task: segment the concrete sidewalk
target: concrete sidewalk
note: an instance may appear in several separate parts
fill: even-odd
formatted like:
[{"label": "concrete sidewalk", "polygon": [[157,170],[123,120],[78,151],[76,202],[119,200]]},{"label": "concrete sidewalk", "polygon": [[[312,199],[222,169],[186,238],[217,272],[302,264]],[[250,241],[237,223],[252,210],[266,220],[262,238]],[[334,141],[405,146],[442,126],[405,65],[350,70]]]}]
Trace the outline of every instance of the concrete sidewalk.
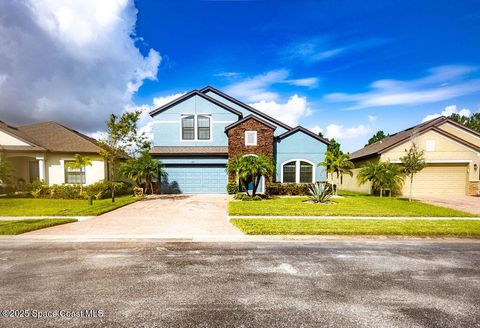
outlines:
[{"label": "concrete sidewalk", "polygon": [[345,219],[368,220],[480,220],[480,217],[382,217],[360,216],[229,216],[228,219],[237,219],[241,218],[250,219],[308,219]]}]

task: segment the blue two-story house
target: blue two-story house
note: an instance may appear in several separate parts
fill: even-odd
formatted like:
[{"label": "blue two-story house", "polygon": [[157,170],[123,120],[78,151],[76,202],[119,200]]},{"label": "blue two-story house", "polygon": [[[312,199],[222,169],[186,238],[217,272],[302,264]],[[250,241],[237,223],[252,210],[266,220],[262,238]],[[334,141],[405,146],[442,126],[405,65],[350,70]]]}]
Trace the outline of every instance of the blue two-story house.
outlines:
[{"label": "blue two-story house", "polygon": [[[316,165],[323,160],[329,141],[300,126],[293,128],[282,122],[212,87],[206,87],[200,90],[194,90],[150,112],[153,119],[153,126],[152,130],[154,137],[151,155],[163,162],[169,176],[160,182],[160,192],[165,193],[226,193],[226,185],[229,179],[226,169],[228,161],[238,155],[245,156],[253,156],[263,154],[271,157],[275,164],[276,171],[272,181],[284,183],[310,183],[326,179],[324,170]],[[258,191],[264,192],[266,182],[263,178]]]}]

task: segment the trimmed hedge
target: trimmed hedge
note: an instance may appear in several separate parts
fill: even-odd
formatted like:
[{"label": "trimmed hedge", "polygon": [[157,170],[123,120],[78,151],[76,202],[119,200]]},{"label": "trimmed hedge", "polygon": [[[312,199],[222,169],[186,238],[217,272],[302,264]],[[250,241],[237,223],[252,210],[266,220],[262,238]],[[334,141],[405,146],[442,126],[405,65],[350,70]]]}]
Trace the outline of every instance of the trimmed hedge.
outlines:
[{"label": "trimmed hedge", "polygon": [[[109,182],[98,182],[90,185],[84,186],[82,194],[80,191],[80,185],[68,185],[66,184],[49,186],[39,181],[35,181],[26,187],[34,198],[66,199],[85,199],[90,196],[95,198],[97,200],[109,198],[111,195],[111,187]],[[133,194],[133,190],[132,185],[124,182],[117,182],[114,187],[116,196],[120,196]]]},{"label": "trimmed hedge", "polygon": [[237,194],[239,191],[239,185],[237,183],[233,182],[229,182],[226,187],[227,193],[231,195],[233,194]]},{"label": "trimmed hedge", "polygon": [[283,195],[299,195],[301,196],[308,195],[309,191],[308,190],[310,184],[290,184],[275,183],[267,185],[266,192],[267,194],[272,196]]}]

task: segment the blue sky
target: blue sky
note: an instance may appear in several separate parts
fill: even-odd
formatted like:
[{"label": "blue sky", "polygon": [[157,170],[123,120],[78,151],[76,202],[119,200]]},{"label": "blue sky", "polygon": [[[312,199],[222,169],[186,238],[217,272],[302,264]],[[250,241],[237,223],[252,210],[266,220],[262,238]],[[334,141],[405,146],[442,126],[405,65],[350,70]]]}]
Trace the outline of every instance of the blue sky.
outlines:
[{"label": "blue sky", "polygon": [[[211,85],[292,125],[299,124],[340,140],[345,150],[352,151],[360,148],[373,133],[380,129],[392,133],[443,113],[459,112],[467,114],[480,111],[480,1],[331,1],[191,1],[73,0],[69,1],[51,0],[0,1],[0,12],[9,13],[0,17],[0,105],[0,119],[16,124],[52,119],[95,136],[101,135],[107,115],[135,109],[149,110],[193,89]],[[148,132],[149,119],[146,113],[141,123]]]},{"label": "blue sky", "polygon": [[[392,132],[419,123],[426,115],[442,112],[446,106],[456,105],[459,110],[466,108],[476,112],[480,107],[480,91],[478,66],[480,55],[480,3],[476,1],[359,1],[342,5],[337,1],[138,1],[137,31],[148,47],[153,47],[162,53],[163,61],[159,69],[157,81],[147,81],[136,96],[137,102],[148,102],[152,97],[169,95],[210,84],[223,90],[231,90],[232,84],[241,86],[234,95],[252,104],[261,99],[249,98],[252,91],[271,93],[265,100],[285,103],[295,94],[306,99],[312,114],[299,117],[299,123],[309,128],[319,126],[325,131],[329,124],[342,125],[344,134],[350,128],[367,127],[361,131],[350,130],[354,138],[344,138],[343,144],[361,145],[377,128]],[[404,94],[407,99],[380,99],[385,93],[393,97]],[[270,72],[276,72],[276,77],[254,84]],[[240,85],[246,81],[251,81],[250,85]]]}]

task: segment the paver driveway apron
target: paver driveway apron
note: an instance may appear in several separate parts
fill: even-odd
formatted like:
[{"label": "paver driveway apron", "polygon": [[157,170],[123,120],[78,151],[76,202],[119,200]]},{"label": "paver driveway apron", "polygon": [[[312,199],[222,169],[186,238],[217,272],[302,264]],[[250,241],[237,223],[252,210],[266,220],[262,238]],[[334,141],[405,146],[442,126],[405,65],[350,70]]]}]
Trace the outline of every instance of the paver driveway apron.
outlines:
[{"label": "paver driveway apron", "polygon": [[74,223],[35,231],[17,236],[20,238],[63,238],[67,239],[84,238],[192,238],[200,236],[229,236],[242,235],[241,231],[229,223],[227,219],[227,195],[201,195],[164,195],[140,201],[89,220]]}]

